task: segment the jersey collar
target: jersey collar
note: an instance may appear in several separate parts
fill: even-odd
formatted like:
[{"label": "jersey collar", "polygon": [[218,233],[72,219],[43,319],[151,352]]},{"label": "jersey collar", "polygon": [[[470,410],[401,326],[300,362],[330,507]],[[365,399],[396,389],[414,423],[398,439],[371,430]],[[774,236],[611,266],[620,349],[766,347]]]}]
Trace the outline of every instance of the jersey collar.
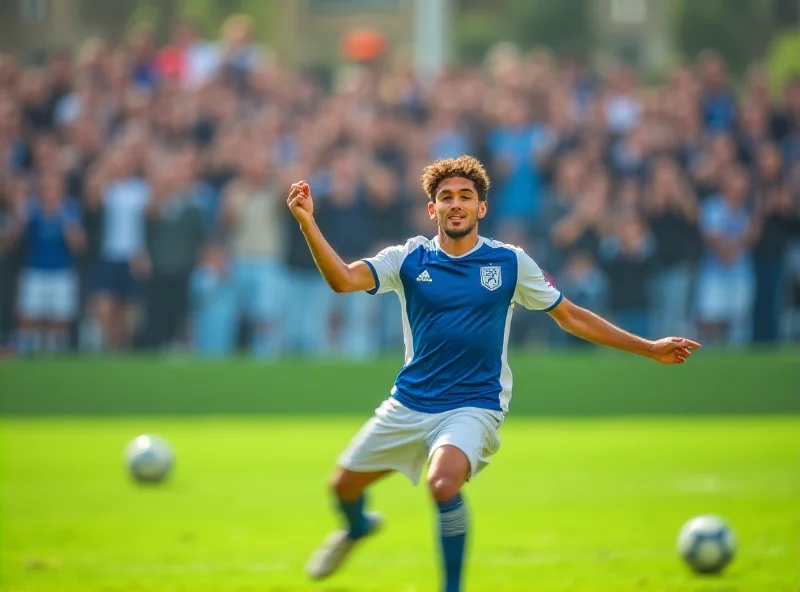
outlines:
[{"label": "jersey collar", "polygon": [[476,245],[471,249],[467,252],[463,254],[458,256],[454,256],[447,253],[442,249],[439,243],[439,239],[438,234],[432,241],[437,251],[447,257],[451,259],[461,259],[466,257],[472,254],[481,248],[485,242],[485,239],[479,235]]}]

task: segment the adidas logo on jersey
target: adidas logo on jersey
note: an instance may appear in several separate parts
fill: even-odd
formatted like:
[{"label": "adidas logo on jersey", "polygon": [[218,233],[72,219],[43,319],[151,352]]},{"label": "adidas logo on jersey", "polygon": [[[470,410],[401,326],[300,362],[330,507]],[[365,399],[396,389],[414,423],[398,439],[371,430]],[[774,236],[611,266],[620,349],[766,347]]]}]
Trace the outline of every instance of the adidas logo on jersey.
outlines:
[{"label": "adidas logo on jersey", "polygon": [[432,282],[432,278],[427,270],[425,270],[415,279],[419,282]]}]

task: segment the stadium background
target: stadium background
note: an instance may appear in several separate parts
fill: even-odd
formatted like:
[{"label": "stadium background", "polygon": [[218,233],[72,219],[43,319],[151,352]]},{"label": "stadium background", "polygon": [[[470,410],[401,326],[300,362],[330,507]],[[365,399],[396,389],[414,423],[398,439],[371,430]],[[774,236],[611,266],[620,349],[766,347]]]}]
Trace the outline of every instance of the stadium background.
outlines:
[{"label": "stadium background", "polygon": [[[399,312],[394,298],[332,294],[322,282],[283,203],[287,186],[301,177],[311,181],[322,229],[345,258],[356,258],[417,233],[433,235],[417,179],[426,161],[469,151],[484,159],[494,180],[485,234],[526,247],[569,297],[646,336],[687,333],[707,346],[680,368],[665,368],[569,340],[546,316],[518,310],[512,332],[515,393],[498,460],[468,491],[478,524],[471,589],[486,591],[785,591],[797,589],[800,377],[796,342],[800,336],[800,81],[799,5],[795,1],[577,0],[568,1],[254,0],[11,0],[0,3],[0,438],[0,590],[310,590],[300,572],[306,556],[334,522],[325,497],[325,478],[338,449],[388,391],[401,360]],[[70,266],[78,279],[80,305],[63,342],[18,318],[20,285],[38,247],[27,224],[47,181],[63,177],[61,196],[86,239]],[[332,585],[355,591],[434,590],[433,544],[424,496],[396,478],[376,488],[375,505],[388,513],[390,529]],[[674,537],[685,518],[714,511],[730,520],[742,542],[741,555],[722,579],[697,580],[674,557]],[[166,487],[142,491],[127,482],[119,456],[134,435],[152,430],[176,445],[178,470]],[[721,226],[734,247],[715,251],[705,240],[738,176],[744,202]]]}]

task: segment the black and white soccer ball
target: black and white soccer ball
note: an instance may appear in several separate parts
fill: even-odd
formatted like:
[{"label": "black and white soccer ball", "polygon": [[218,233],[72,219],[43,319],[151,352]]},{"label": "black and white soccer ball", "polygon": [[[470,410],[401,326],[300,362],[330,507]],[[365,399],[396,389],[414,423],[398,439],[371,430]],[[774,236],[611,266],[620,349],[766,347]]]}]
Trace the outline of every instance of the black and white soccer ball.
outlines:
[{"label": "black and white soccer ball", "polygon": [[733,559],[736,549],[736,542],[733,532],[721,518],[711,515],[703,515],[691,519],[682,527],[677,542],[678,550],[681,556],[694,572],[702,574],[715,574],[721,572]]},{"label": "black and white soccer ball", "polygon": [[157,436],[144,434],[137,437],[129,443],[125,449],[124,457],[129,472],[133,479],[141,483],[161,483],[169,476],[174,463],[174,455],[171,447],[165,440]]}]

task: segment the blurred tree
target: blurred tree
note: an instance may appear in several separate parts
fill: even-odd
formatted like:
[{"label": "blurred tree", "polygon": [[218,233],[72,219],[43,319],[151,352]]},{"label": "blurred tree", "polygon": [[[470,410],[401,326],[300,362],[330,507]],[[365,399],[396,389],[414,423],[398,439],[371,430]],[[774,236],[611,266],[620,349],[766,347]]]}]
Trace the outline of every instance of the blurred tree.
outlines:
[{"label": "blurred tree", "polygon": [[593,28],[591,22],[590,0],[560,0],[555,2],[551,0],[510,0],[510,8],[515,16],[514,21],[517,32],[517,41],[524,47],[543,45],[557,52],[583,52],[589,50],[594,42]]},{"label": "blurred tree", "polygon": [[779,93],[789,79],[795,76],[800,76],[800,33],[792,32],[787,32],[776,36],[770,46],[766,60],[768,76],[773,93]]},{"label": "blurred tree", "polygon": [[[204,35],[212,39],[218,39],[221,25],[228,16],[239,13],[247,14],[254,19],[255,40],[260,43],[267,43],[271,38],[277,24],[273,16],[277,0],[116,0],[130,2],[137,5],[131,23],[135,25],[145,24],[154,27],[161,41],[165,41],[172,26],[181,17],[191,18],[197,23]],[[100,3],[105,0],[93,0]]]},{"label": "blurred tree", "polygon": [[485,55],[487,49],[499,41],[513,41],[520,45],[523,49],[543,45],[557,52],[585,52],[593,46],[594,38],[590,17],[590,0],[460,0],[457,5],[454,31],[456,55],[460,59],[467,62],[479,60]]},{"label": "blurred tree", "polygon": [[683,56],[688,59],[694,59],[701,50],[708,48],[714,48],[726,58],[734,75],[741,75],[749,64],[764,57],[777,33],[785,29],[796,29],[800,23],[800,4],[795,0],[673,0],[674,4],[676,45]]},{"label": "blurred tree", "polygon": [[481,61],[490,47],[499,41],[511,40],[511,35],[504,34],[508,29],[508,21],[503,15],[496,12],[486,12],[482,10],[469,10],[457,18],[453,28],[454,48],[455,59],[467,63],[476,63]]},{"label": "blurred tree", "polygon": [[[107,0],[84,0],[78,3],[80,10],[79,21],[86,30],[95,31],[97,35],[112,40],[117,40],[124,34],[140,3],[140,0],[115,0],[111,3]],[[169,4],[170,0],[164,0],[164,4]]]}]

